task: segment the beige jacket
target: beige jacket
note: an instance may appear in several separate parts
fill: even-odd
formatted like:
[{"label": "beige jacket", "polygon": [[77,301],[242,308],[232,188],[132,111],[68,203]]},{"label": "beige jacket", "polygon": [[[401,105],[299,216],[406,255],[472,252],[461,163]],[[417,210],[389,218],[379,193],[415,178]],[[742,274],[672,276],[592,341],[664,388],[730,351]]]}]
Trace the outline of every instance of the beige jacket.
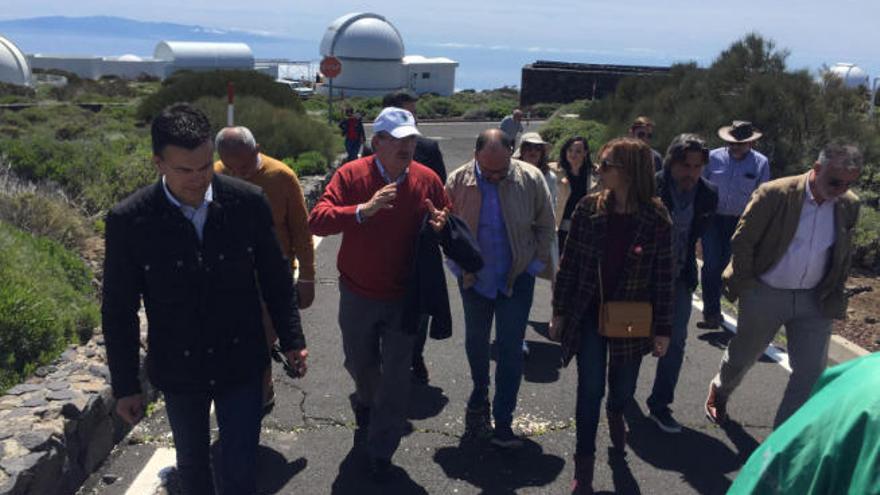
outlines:
[{"label": "beige jacket", "polygon": [[[562,217],[565,206],[571,194],[571,188],[569,180],[565,171],[561,167],[558,162],[550,162],[549,167],[554,173],[556,177],[557,186],[556,209],[555,207],[556,217],[556,225],[558,229],[562,221]],[[591,172],[588,179],[587,194],[598,191],[598,185],[594,175]],[[590,163],[585,163],[584,168],[589,167]],[[590,171],[587,168],[584,172]]]},{"label": "beige jacket", "polygon": [[[508,176],[498,184],[501,206],[512,254],[512,266],[507,278],[507,292],[511,292],[513,283],[518,275],[524,272],[533,259],[538,259],[551,269],[551,246],[555,236],[554,219],[547,185],[540,171],[536,167],[512,158]],[[475,172],[475,161],[471,160],[449,174],[446,185],[447,193],[453,205],[453,212],[463,219],[476,237],[478,233],[479,222],[482,199]]]},{"label": "beige jacket", "polygon": [[[744,291],[756,284],[759,276],[774,267],[786,252],[797,230],[802,209],[809,173],[777,179],[763,184],[755,191],[738,224],[732,239],[732,258],[723,275],[726,296],[733,301]],[[848,276],[851,264],[853,230],[857,222],[860,205],[858,197],[853,192],[848,192],[838,198],[835,204],[835,242],[832,249],[828,272],[816,287],[824,316],[831,318],[843,319],[846,315],[847,299],[844,294],[844,284]]]}]

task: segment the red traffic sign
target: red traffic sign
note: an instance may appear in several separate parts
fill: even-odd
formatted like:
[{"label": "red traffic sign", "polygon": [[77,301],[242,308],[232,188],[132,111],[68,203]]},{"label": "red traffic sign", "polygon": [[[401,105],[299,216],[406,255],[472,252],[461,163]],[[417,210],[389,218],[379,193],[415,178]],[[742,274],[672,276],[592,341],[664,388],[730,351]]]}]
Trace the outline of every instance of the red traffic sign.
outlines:
[{"label": "red traffic sign", "polygon": [[329,78],[334,78],[340,75],[342,70],[342,66],[341,61],[337,58],[333,56],[327,56],[320,62],[320,72],[325,76]]}]

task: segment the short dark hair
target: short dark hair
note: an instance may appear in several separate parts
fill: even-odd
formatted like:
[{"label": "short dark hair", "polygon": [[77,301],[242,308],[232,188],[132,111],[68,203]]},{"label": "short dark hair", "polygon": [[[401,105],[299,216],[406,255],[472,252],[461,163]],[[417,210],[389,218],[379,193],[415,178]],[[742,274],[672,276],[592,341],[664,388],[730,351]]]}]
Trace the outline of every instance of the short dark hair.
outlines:
[{"label": "short dark hair", "polygon": [[382,104],[383,108],[392,107],[396,107],[401,108],[403,104],[418,101],[418,96],[411,91],[407,90],[400,90],[386,94],[383,98]]},{"label": "short dark hair", "polygon": [[167,107],[157,116],[153,120],[151,126],[152,148],[154,155],[159,156],[169,144],[190,150],[194,150],[206,142],[210,142],[212,136],[210,123],[206,115],[200,110],[187,103],[176,103]]},{"label": "short dark hair", "polygon": [[495,140],[494,136],[498,136],[497,140],[501,142],[504,147],[510,150],[513,150],[513,140],[504,132],[499,129],[493,129],[488,129],[483,131],[478,135],[475,146],[475,151],[477,152],[481,151],[486,144],[490,141]]}]

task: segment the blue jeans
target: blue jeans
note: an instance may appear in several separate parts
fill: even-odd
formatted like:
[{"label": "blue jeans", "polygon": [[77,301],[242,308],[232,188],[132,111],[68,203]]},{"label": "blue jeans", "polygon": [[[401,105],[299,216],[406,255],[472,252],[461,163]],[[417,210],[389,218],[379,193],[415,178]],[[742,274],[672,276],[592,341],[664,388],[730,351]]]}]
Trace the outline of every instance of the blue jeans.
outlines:
[{"label": "blue jeans", "polygon": [[[575,454],[579,456],[592,456],[595,452],[595,446],[600,414],[600,405],[605,392],[607,353],[607,339],[597,334],[597,313],[591,312],[585,317],[582,329],[581,344],[577,356],[578,377],[576,411],[576,447]],[[634,397],[641,361],[641,357],[625,364],[607,365],[607,377],[609,393],[606,409],[611,413],[622,413],[627,405]]]},{"label": "blue jeans", "polygon": [[357,159],[360,151],[361,145],[361,140],[353,140],[345,139],[345,145],[346,151],[348,156],[346,161],[351,161]]},{"label": "blue jeans", "polygon": [[493,405],[493,414],[497,426],[511,426],[523,369],[523,358],[522,344],[533,297],[535,278],[527,273],[523,273],[515,280],[511,297],[507,297],[499,293],[496,299],[489,299],[477,293],[473,288],[461,290],[465,318],[466,352],[473,382],[473,391],[468,402],[468,407],[479,408],[488,400],[488,390],[490,382],[490,339],[493,317],[495,321],[498,356],[496,370],[496,387]]},{"label": "blue jeans", "polygon": [[219,429],[220,457],[216,470],[221,486],[220,494],[247,494],[256,492],[256,458],[259,441],[262,412],[262,373],[256,373],[253,379],[244,384],[218,392],[175,393],[165,392],[166,408],[175,444],[178,470],[183,491],[187,494],[208,495],[215,493],[210,462],[210,407],[213,400]]},{"label": "blue jeans", "polygon": [[652,392],[647,401],[648,407],[652,412],[667,409],[674,399],[674,393],[678,380],[683,361],[689,323],[692,307],[692,292],[687,283],[677,279],[675,286],[672,329],[669,347],[666,354],[658,360],[657,368]]},{"label": "blue jeans", "polygon": [[715,317],[720,316],[721,280],[722,274],[731,257],[731,238],[734,233],[739,217],[735,216],[718,215],[713,218],[701,239],[703,256],[703,265],[701,271],[702,298],[704,304],[703,313],[704,317]]}]

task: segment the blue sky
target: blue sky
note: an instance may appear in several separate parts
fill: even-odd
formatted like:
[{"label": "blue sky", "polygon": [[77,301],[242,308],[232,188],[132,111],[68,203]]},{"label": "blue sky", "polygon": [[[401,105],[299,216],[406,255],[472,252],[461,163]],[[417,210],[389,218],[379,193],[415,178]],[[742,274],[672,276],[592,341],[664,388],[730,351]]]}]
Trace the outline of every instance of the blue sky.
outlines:
[{"label": "blue sky", "polygon": [[[488,0],[445,0],[439,3],[390,0],[371,2],[348,1],[254,0],[233,2],[224,0],[157,0],[135,2],[115,0],[4,0],[0,20],[51,15],[81,16],[112,15],[142,20],[171,22],[219,28],[266,32],[314,42],[313,50],[308,43],[291,44],[290,58],[317,58],[317,45],[328,23],[347,12],[370,11],[385,15],[402,33],[409,55],[446,56],[460,61],[460,86],[486,86],[518,83],[521,64],[539,59],[607,63],[632,63],[659,65],[692,59],[705,66],[731,42],[754,30],[790,50],[789,67],[816,69],[824,63],[851,62],[859,64],[875,77],[880,75],[880,41],[875,33],[880,26],[880,0],[797,1],[739,0],[733,2],[668,0],[598,1],[547,0],[527,2]],[[106,55],[115,54],[109,46]]]}]

